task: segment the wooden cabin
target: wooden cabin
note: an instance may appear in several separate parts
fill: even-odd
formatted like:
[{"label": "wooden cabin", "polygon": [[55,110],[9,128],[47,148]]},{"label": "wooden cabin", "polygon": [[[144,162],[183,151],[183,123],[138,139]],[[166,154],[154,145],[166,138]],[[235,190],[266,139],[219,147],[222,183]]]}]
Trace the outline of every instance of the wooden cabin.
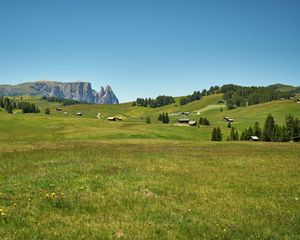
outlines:
[{"label": "wooden cabin", "polygon": [[179,119],[178,122],[182,124],[189,124],[189,121],[191,120],[187,119]]},{"label": "wooden cabin", "polygon": [[295,142],[300,142],[300,136],[295,136],[297,137],[292,137],[292,141]]},{"label": "wooden cabin", "polygon": [[56,111],[61,111],[62,109],[63,108],[58,108],[57,106]]},{"label": "wooden cabin", "polygon": [[116,121],[118,119],[115,117],[108,117],[107,120],[110,121]]},{"label": "wooden cabin", "polygon": [[78,116],[82,116],[84,114],[81,112],[77,112],[76,115]]},{"label": "wooden cabin", "polygon": [[222,118],[225,120],[223,121],[230,122],[234,122],[234,119],[227,117]]},{"label": "wooden cabin", "polygon": [[255,136],[251,136],[247,139],[250,141],[260,141],[259,137]]},{"label": "wooden cabin", "polygon": [[191,112],[183,112],[180,114],[188,116],[190,113]]},{"label": "wooden cabin", "polygon": [[188,122],[189,126],[197,126],[197,121],[190,121]]}]

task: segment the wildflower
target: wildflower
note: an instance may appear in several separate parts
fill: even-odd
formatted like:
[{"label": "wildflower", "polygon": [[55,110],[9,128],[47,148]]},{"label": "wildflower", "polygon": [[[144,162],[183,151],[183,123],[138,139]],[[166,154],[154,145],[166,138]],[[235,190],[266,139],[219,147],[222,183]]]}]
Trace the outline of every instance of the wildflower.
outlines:
[{"label": "wildflower", "polygon": [[298,200],[300,199],[297,197],[295,197],[296,202]]},{"label": "wildflower", "polygon": [[54,197],[55,195],[54,191],[53,193],[52,191],[51,197]]},{"label": "wildflower", "polygon": [[6,214],[3,212],[1,212],[1,216],[4,217]]}]

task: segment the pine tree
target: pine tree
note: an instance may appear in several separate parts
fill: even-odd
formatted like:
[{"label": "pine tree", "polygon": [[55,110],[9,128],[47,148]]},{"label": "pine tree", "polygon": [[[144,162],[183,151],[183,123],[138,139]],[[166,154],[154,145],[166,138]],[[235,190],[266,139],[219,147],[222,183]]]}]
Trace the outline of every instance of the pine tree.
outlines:
[{"label": "pine tree", "polygon": [[169,123],[169,120],[168,113],[166,113],[165,118],[165,122],[163,123]]},{"label": "pine tree", "polygon": [[227,128],[231,128],[232,127],[230,122],[228,122],[227,127]]},{"label": "pine tree", "polygon": [[162,114],[159,114],[158,119],[158,121],[162,121]]},{"label": "pine tree", "polygon": [[222,133],[220,128],[218,126],[217,128],[213,128],[212,134],[211,136],[211,140],[214,141],[222,141]]},{"label": "pine tree", "polygon": [[268,115],[265,122],[263,132],[263,140],[266,141],[270,141],[274,138],[273,136],[275,127],[275,123],[274,119],[271,114],[268,114]]},{"label": "pine tree", "polygon": [[148,116],[147,115],[145,122],[148,124],[152,123],[151,122],[151,118]]},{"label": "pine tree", "polygon": [[241,140],[243,141],[248,140],[248,138],[247,134],[248,130],[247,129],[243,131],[241,135],[240,140]]},{"label": "pine tree", "polygon": [[162,123],[165,123],[165,114],[163,112],[162,117],[162,121],[161,119]]},{"label": "pine tree", "polygon": [[262,136],[262,131],[260,127],[258,122],[256,121],[254,125],[253,131],[254,135],[258,137],[260,140]]},{"label": "pine tree", "polygon": [[45,109],[45,114],[49,115],[50,113],[50,109],[48,108]]}]

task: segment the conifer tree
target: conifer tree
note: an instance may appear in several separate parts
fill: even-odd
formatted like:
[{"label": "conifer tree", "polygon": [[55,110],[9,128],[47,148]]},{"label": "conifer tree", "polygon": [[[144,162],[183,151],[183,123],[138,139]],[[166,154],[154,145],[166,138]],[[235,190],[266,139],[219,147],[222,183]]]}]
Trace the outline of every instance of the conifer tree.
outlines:
[{"label": "conifer tree", "polygon": [[273,136],[275,127],[275,123],[274,119],[271,114],[268,114],[268,115],[265,122],[263,132],[263,140],[266,141],[270,141],[274,138]]},{"label": "conifer tree", "polygon": [[258,122],[256,121],[254,125],[253,131],[254,135],[258,137],[260,140],[262,136],[262,131],[260,127]]}]

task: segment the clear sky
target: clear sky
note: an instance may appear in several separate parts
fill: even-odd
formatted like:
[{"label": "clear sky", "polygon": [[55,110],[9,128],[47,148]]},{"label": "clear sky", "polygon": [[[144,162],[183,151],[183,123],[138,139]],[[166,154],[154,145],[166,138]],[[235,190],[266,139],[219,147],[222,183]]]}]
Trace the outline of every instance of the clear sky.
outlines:
[{"label": "clear sky", "polygon": [[225,83],[234,83],[244,85],[266,85],[280,82],[293,85],[300,85],[300,0],[151,0],[0,0],[0,84],[14,84],[42,79],[62,81],[75,81],[79,80],[91,82],[94,89],[99,90],[100,86],[110,84],[121,102],[133,100],[137,97],[154,97],[160,94],[177,96],[189,94],[194,90],[201,90],[212,85],[221,85]]}]

